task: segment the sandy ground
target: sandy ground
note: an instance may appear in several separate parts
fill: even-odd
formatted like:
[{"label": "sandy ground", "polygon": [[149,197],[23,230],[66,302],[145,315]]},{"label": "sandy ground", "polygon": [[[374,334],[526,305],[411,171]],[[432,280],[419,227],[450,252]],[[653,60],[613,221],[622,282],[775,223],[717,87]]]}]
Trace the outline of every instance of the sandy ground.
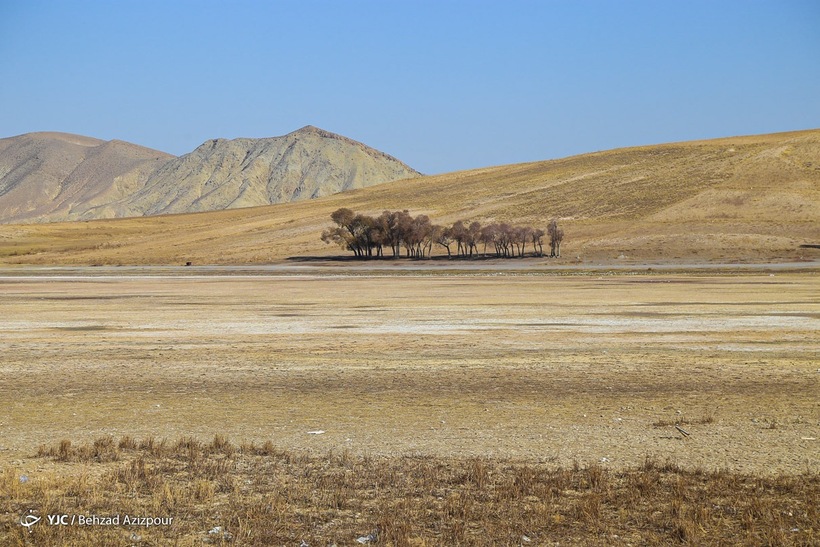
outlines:
[{"label": "sandy ground", "polygon": [[[587,275],[474,271],[444,275],[316,275],[204,276],[142,275],[89,277],[77,270],[69,277],[20,275],[6,271],[0,277],[0,462],[24,469],[43,464],[31,458],[37,447],[67,438],[77,441],[106,435],[169,438],[192,435],[207,439],[220,432],[233,440],[272,441],[281,447],[321,451],[329,449],[375,454],[487,455],[570,464],[575,461],[621,467],[636,464],[651,456],[685,465],[763,473],[820,472],[820,278],[815,271],[678,274],[674,273]],[[682,419],[688,439],[671,424]]]}]

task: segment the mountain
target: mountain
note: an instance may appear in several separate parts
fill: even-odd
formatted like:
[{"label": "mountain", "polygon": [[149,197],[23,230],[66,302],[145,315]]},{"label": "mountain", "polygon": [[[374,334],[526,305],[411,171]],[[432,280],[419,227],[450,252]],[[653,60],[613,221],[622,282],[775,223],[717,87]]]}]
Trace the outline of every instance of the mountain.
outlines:
[{"label": "mountain", "polygon": [[281,137],[257,139],[211,140],[201,145],[195,151],[170,161],[152,174],[143,188],[128,198],[109,205],[109,209],[117,212],[117,216],[135,216],[206,211],[263,205],[315,198],[388,181],[419,176],[420,174],[395,158],[347,138],[312,126],[306,127]]},{"label": "mountain", "polygon": [[0,140],[0,222],[46,222],[139,216],[218,210],[262,205],[313,198],[393,180],[416,177],[420,174],[398,160],[356,141],[310,126],[281,137],[207,141],[191,153],[178,157],[119,141],[106,142],[86,137],[57,133],[34,133]]},{"label": "mountain", "polygon": [[87,218],[89,210],[128,196],[141,187],[149,175],[174,156],[118,140],[105,141],[77,135],[44,132],[27,134],[0,140],[0,223],[23,222]]},{"label": "mountain", "polygon": [[245,209],[169,216],[32,226],[0,226],[0,263],[126,264],[243,264],[276,262],[289,257],[347,255],[343,250],[320,242],[321,231],[331,225],[330,213],[341,207],[376,215],[386,209],[409,209],[412,214],[428,214],[435,223],[448,224],[458,220],[486,222],[499,221],[543,226],[556,217],[564,228],[563,261],[615,260],[663,262],[786,261],[820,259],[820,175],[820,130],[805,131],[628,148],[587,154],[563,159],[486,168],[397,181],[305,201]]}]

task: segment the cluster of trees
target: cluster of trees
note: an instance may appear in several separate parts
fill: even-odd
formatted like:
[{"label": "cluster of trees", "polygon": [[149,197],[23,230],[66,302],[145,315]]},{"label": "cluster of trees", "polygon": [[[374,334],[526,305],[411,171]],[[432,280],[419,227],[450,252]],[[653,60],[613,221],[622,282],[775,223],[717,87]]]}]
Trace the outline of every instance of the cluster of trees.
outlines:
[{"label": "cluster of trees", "polygon": [[360,214],[346,208],[341,208],[330,214],[335,226],[324,231],[321,237],[325,243],[334,243],[362,258],[384,256],[384,248],[390,249],[394,258],[401,257],[403,248],[407,257],[423,258],[430,257],[434,244],[446,248],[448,256],[468,257],[479,256],[479,244],[485,257],[489,248],[499,258],[525,257],[528,245],[532,248],[532,256],[544,256],[544,238],[549,238],[549,256],[560,257],[560,248],[564,233],[555,220],[550,222],[546,231],[528,226],[516,226],[505,223],[493,223],[483,226],[478,222],[473,222],[468,225],[460,220],[448,227],[433,224],[427,215],[411,216],[408,211],[385,211],[377,217]]}]

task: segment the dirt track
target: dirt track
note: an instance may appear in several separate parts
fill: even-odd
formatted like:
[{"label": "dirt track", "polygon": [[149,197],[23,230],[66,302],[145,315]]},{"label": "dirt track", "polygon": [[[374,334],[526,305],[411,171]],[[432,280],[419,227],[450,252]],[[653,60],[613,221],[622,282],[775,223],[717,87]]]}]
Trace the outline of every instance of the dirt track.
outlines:
[{"label": "dirt track", "polygon": [[[815,273],[720,275],[494,275],[476,272],[466,275],[395,277],[388,275],[185,278],[156,276],[83,279],[17,277],[0,279],[0,401],[0,460],[26,467],[36,446],[63,438],[88,439],[107,434],[162,437],[227,435],[233,439],[271,440],[284,447],[312,450],[347,449],[359,453],[479,454],[567,463],[596,461],[615,467],[636,464],[649,454],[685,465],[773,473],[820,470],[820,339],[820,282]],[[686,439],[671,425],[677,420],[691,435]]]}]

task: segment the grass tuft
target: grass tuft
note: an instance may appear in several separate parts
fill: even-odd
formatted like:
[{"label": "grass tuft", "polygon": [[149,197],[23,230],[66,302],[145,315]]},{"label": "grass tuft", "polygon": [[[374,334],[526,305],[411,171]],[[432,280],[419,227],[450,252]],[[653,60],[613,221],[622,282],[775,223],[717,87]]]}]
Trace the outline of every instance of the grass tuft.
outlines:
[{"label": "grass tuft", "polygon": [[[38,449],[36,457],[52,459],[58,465],[86,464],[83,473],[44,473],[23,484],[10,469],[0,474],[0,544],[131,545],[133,531],[115,527],[33,527],[30,534],[12,521],[31,509],[37,514],[133,514],[175,518],[172,526],[140,529],[138,534],[144,544],[175,544],[230,543],[241,545],[353,544],[358,537],[371,536],[375,545],[519,545],[525,536],[533,544],[553,543],[576,544],[729,544],[752,545],[815,544],[820,534],[820,476],[814,472],[800,476],[758,477],[725,471],[690,470],[648,456],[642,465],[622,472],[576,462],[571,468],[556,468],[547,464],[488,458],[452,458],[355,456],[346,451],[317,455],[281,450],[269,442],[234,444],[219,434],[209,444],[188,436],[173,442],[104,437],[81,445],[66,440]],[[208,534],[218,526],[220,534]]]}]

